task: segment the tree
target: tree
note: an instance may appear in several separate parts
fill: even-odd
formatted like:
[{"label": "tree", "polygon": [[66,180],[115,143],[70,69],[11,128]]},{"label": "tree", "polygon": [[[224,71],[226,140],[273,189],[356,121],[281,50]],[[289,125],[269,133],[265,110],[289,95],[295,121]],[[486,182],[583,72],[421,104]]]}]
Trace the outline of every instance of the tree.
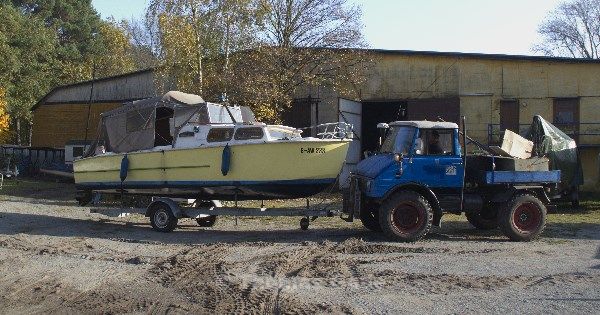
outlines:
[{"label": "tree", "polygon": [[255,111],[258,117],[269,122],[280,122],[282,112],[290,107],[295,93],[302,87],[319,86],[329,87],[345,95],[358,96],[357,86],[365,80],[366,71],[370,64],[370,56],[362,49],[367,46],[361,34],[361,11],[358,6],[349,4],[346,0],[265,0],[260,3],[267,14],[260,35],[262,45],[251,51],[238,55],[234,77],[229,78],[231,87],[236,90],[232,93],[232,101],[249,104]]},{"label": "tree", "polygon": [[158,53],[162,63],[160,71],[164,80],[174,81],[177,88],[189,92],[199,94],[209,98],[214,98],[226,90],[222,83],[222,76],[228,71],[230,52],[252,47],[255,42],[256,32],[252,32],[259,18],[259,0],[152,0],[147,10],[146,17],[150,24],[149,28],[156,31],[155,41],[159,44]]},{"label": "tree", "polygon": [[30,108],[54,84],[58,65],[55,52],[57,41],[55,33],[46,27],[42,21],[22,14],[18,9],[10,5],[0,5],[0,31],[0,55],[2,72],[0,72],[0,85],[5,91],[5,100],[7,104],[7,110],[11,118],[11,125],[15,144],[22,144],[29,134],[29,129],[31,118]]},{"label": "tree", "polygon": [[121,25],[111,18],[101,22],[97,38],[97,49],[94,53],[89,55],[82,63],[75,64],[81,73],[89,78],[93,77],[98,78],[121,74],[136,70],[136,64],[133,55],[134,48],[129,38]]},{"label": "tree", "polygon": [[600,44],[600,0],[573,0],[560,4],[558,8],[552,12],[540,26],[538,32],[543,38],[542,42],[534,47],[535,50],[551,56],[567,56],[577,58],[592,58],[596,59],[600,58],[598,48]]},{"label": "tree", "polygon": [[10,117],[7,112],[6,107],[7,109],[6,95],[4,89],[0,87],[0,143],[7,143],[10,138],[10,132],[9,125]]},{"label": "tree", "polygon": [[90,73],[82,71],[81,64],[89,61],[91,55],[98,55],[100,49],[97,35],[100,31],[101,23],[100,17],[91,4],[91,0],[10,0],[13,6],[19,10],[23,16],[42,22],[44,26],[55,32],[58,44],[53,51],[60,62],[55,72],[57,84],[65,84],[90,79]]}]

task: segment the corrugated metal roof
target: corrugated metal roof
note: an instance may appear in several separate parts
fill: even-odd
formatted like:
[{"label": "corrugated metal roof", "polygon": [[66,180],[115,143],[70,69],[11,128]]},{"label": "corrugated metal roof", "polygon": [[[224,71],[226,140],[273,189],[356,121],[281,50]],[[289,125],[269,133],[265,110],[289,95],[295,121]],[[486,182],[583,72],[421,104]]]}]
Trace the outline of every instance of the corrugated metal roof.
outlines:
[{"label": "corrugated metal roof", "polygon": [[[134,80],[142,77],[147,74],[152,74],[155,68],[148,69],[107,77],[64,85],[55,87],[34,105],[31,109],[32,111],[44,104],[71,104],[69,103],[79,104],[83,103],[87,104],[90,100],[89,96],[91,91],[91,85],[94,84],[94,91],[91,103],[121,103],[151,97],[156,95],[153,79],[148,84],[144,84],[136,89],[132,89],[127,80]],[[82,90],[86,85],[90,87]]]}]

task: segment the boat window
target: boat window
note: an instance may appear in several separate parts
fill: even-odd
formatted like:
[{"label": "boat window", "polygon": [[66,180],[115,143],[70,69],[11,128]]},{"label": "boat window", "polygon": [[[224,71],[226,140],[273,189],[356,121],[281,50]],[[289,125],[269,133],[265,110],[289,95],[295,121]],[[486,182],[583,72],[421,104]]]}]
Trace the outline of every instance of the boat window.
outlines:
[{"label": "boat window", "polygon": [[262,139],[264,134],[262,128],[258,127],[253,127],[249,128],[238,128],[235,134],[235,140],[245,140],[258,139]]},{"label": "boat window", "polygon": [[232,139],[234,129],[232,128],[213,128],[208,132],[207,139],[208,142],[219,142],[228,141]]},{"label": "boat window", "polygon": [[194,132],[192,131],[184,131],[186,132],[181,132],[179,135],[180,139],[182,137],[192,137],[194,136]]},{"label": "boat window", "polygon": [[152,116],[154,112],[154,108],[150,108],[148,109],[143,109],[127,112],[126,117],[126,130],[129,134],[129,132],[134,132],[153,128],[152,120]]}]

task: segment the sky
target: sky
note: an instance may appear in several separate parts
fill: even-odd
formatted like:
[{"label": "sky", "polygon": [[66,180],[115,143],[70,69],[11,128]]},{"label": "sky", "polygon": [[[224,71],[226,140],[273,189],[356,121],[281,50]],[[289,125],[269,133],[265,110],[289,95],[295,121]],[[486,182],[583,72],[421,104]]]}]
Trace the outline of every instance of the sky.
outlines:
[{"label": "sky", "polygon": [[[540,41],[537,31],[539,25],[550,12],[562,1],[560,0],[385,0],[347,0],[361,6],[363,13],[364,35],[371,48],[381,49],[489,53],[521,55],[535,55],[532,46]],[[93,5],[103,18],[112,16],[118,20],[143,17],[147,0],[92,0]]]}]

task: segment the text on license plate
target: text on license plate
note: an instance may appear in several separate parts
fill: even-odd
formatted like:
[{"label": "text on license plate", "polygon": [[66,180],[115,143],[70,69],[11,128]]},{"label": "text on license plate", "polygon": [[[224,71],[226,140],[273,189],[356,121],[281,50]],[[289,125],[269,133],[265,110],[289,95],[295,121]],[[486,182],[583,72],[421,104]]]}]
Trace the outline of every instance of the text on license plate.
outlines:
[{"label": "text on license plate", "polygon": [[325,148],[313,148],[310,147],[306,148],[300,148],[300,153],[303,154],[321,154],[325,153]]}]

